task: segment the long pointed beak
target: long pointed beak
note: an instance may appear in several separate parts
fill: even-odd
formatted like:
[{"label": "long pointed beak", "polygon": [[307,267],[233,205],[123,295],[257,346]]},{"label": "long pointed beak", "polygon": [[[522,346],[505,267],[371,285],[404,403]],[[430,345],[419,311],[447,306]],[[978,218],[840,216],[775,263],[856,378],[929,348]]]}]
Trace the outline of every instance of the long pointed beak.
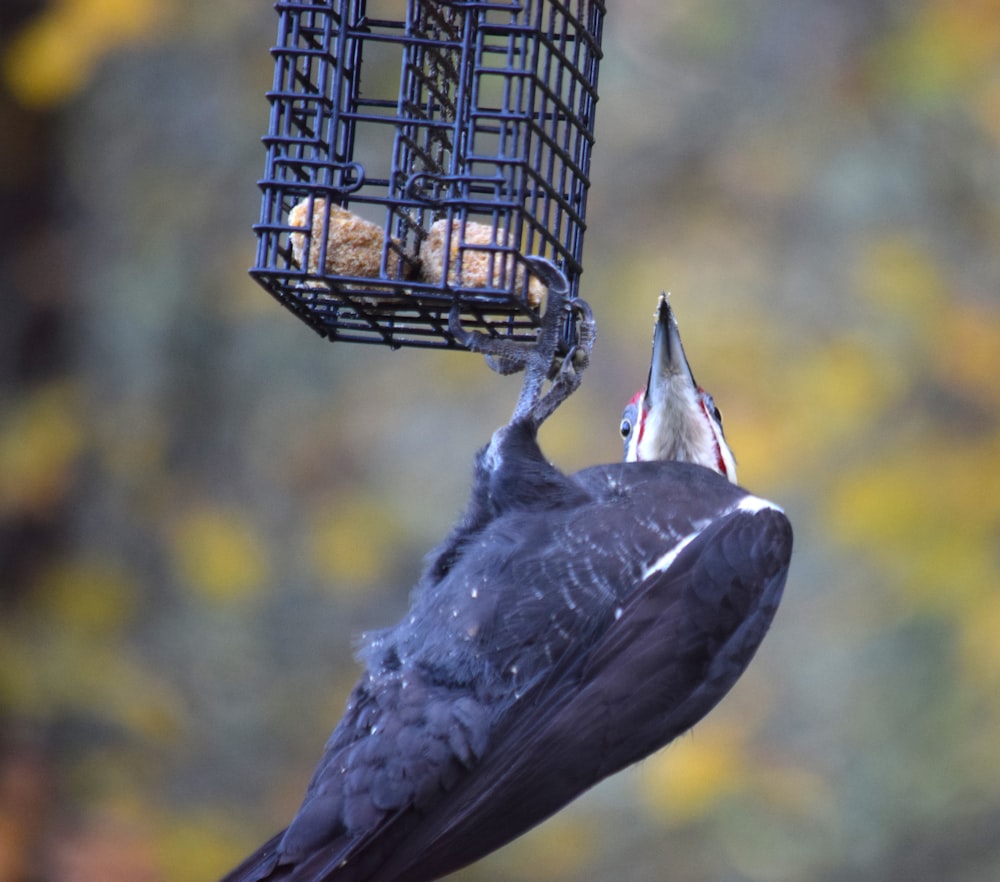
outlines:
[{"label": "long pointed beak", "polygon": [[645,399],[647,406],[666,400],[668,387],[679,378],[683,378],[693,389],[697,386],[684,351],[676,321],[665,294],[661,294],[658,306],[657,321],[654,333],[653,350],[649,376],[646,388]]}]

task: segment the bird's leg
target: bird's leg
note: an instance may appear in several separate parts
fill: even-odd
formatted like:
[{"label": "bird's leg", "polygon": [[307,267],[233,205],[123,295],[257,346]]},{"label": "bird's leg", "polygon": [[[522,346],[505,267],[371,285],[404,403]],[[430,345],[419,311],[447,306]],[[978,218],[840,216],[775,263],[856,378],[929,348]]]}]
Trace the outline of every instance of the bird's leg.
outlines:
[{"label": "bird's leg", "polygon": [[[546,285],[546,307],[535,343],[526,343],[466,330],[461,326],[459,308],[455,306],[449,315],[449,331],[456,340],[470,350],[484,354],[491,368],[502,374],[525,370],[526,374],[511,422],[530,419],[536,428],[580,385],[583,370],[587,367],[596,332],[592,313],[585,301],[568,298],[569,284],[564,274],[546,258],[530,256],[524,259],[529,266],[529,272]],[[563,331],[568,322],[576,338],[567,343],[563,338]],[[544,395],[542,391],[548,380],[552,385]]]},{"label": "bird's leg", "polygon": [[[536,428],[581,384],[583,371],[587,367],[596,333],[594,318],[589,306],[578,298],[568,299],[569,285],[562,273],[549,262],[541,258],[531,257],[529,261],[534,269],[534,274],[548,286],[547,307],[536,344],[529,350],[525,366],[526,374],[511,422],[529,418]],[[566,349],[562,349],[564,328],[568,318],[575,336]],[[551,380],[551,387],[542,395],[545,382]]]},{"label": "bird's leg", "polygon": [[522,406],[526,406],[537,427],[547,418],[580,386],[584,370],[589,366],[590,357],[596,334],[596,325],[591,308],[585,301],[577,298],[563,303],[565,311],[573,313],[573,327],[577,338],[564,356],[556,358],[548,374],[552,382],[548,391],[539,398],[536,391],[533,403],[525,402],[525,394],[528,381],[527,376],[514,415],[516,419]]},{"label": "bird's leg", "polygon": [[[556,489],[560,482],[551,482],[551,475],[559,473],[550,466],[537,446],[536,435],[538,428],[581,383],[583,372],[588,365],[596,333],[595,322],[589,304],[578,298],[566,299],[564,291],[554,298],[550,289],[549,309],[544,317],[537,344],[531,350],[521,391],[510,422],[496,430],[477,462],[478,473],[483,479],[483,497],[490,510],[495,510],[498,499],[509,499],[508,492],[497,492],[495,488],[504,482],[503,476],[525,486],[520,491],[539,498]],[[572,342],[563,346],[562,331],[568,319],[575,334]],[[547,381],[552,381],[547,391],[542,391]],[[531,467],[524,467],[528,460],[532,461]]]}]

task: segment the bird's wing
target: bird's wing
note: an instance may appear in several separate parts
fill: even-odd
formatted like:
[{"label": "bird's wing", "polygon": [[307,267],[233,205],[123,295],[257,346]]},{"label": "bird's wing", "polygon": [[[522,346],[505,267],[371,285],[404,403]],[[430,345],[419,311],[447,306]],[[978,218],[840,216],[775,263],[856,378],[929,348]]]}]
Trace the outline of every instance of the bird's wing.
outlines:
[{"label": "bird's wing", "polygon": [[[351,882],[427,882],[479,858],[537,824],[605,776],[654,751],[702,717],[736,681],[768,627],[785,581],[792,536],[785,516],[773,508],[740,508],[743,492],[720,480],[705,488],[705,509],[691,522],[689,505],[682,517],[662,500],[676,470],[630,469],[627,474],[649,480],[645,489],[633,485],[614,517],[631,517],[627,539],[612,541],[607,512],[573,510],[562,520],[550,512],[525,522],[524,545],[515,535],[499,541],[508,525],[498,522],[484,542],[504,565],[491,570],[481,598],[473,598],[463,563],[419,600],[435,623],[444,616],[451,625],[425,633],[409,626],[410,617],[388,633],[388,648],[371,647],[380,662],[374,682],[363,677],[331,739],[300,811],[288,830],[227,878],[227,882],[267,879]],[[414,668],[402,647],[428,644],[421,660],[453,674],[480,652],[488,654],[481,664],[497,673],[510,658],[530,660],[534,640],[534,672],[512,692],[480,670],[494,696],[476,696],[480,681],[459,683],[434,678],[432,665]],[[557,542],[568,570],[545,573],[544,584],[530,585],[527,574],[550,565]],[[467,659],[448,666],[443,663],[468,636]],[[480,620],[480,599],[493,611]],[[483,623],[481,644],[470,636]],[[712,486],[724,496],[712,502]]]},{"label": "bird's wing", "polygon": [[458,782],[447,798],[437,803],[370,878],[371,882],[424,882],[464,866],[535,826],[595,783],[661,747],[701,719],[736,682],[766,633],[783,591],[791,553],[791,526],[782,512],[769,507],[758,511],[736,510],[686,538],[673,558],[650,561],[641,582],[585,652],[567,652],[556,667],[531,686],[495,730],[489,749],[474,770]]}]

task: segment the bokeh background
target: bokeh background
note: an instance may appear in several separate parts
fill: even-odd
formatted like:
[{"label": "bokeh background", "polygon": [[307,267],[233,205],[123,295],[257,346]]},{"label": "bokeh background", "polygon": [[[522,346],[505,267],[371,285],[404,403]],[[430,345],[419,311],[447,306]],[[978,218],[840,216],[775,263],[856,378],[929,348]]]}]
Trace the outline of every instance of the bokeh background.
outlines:
[{"label": "bokeh background", "polygon": [[[609,3],[582,291],[597,313],[600,335],[585,386],[543,430],[545,451],[566,469],[617,458],[619,409],[645,377],[657,294],[669,289],[697,375],[721,405],[744,485],[787,506],[798,543],[785,601],[756,661],[721,707],[680,742],[601,786],[525,838],[454,877],[463,881],[808,882],[1000,879],[1000,3],[995,0],[632,0]],[[239,0],[8,0],[0,15],[0,882],[170,882],[212,880],[289,819],[357,672],[352,637],[400,616],[423,559],[462,508],[473,452],[509,414],[519,381],[496,377],[474,356],[325,343],[246,277],[251,263],[276,18],[269,3]]]}]

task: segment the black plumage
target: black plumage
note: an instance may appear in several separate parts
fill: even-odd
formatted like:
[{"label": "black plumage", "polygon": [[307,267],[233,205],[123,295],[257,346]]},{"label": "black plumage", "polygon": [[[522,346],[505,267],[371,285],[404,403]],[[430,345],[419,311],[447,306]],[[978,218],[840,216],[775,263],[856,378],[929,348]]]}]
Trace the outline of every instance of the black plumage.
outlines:
[{"label": "black plumage", "polygon": [[366,667],[317,768],[300,811],[290,825],[225,878],[225,882],[264,880],[357,882],[424,882],[452,872],[513,839],[602,779],[661,747],[702,718],[732,688],[765,635],[781,597],[791,556],[792,528],[782,511],[701,466],[675,462],[617,463],[565,475],[548,463],[537,444],[535,419],[514,419],[478,455],[473,489],[466,515],[428,562],[405,618],[395,627],[366,635],[360,656]]}]

